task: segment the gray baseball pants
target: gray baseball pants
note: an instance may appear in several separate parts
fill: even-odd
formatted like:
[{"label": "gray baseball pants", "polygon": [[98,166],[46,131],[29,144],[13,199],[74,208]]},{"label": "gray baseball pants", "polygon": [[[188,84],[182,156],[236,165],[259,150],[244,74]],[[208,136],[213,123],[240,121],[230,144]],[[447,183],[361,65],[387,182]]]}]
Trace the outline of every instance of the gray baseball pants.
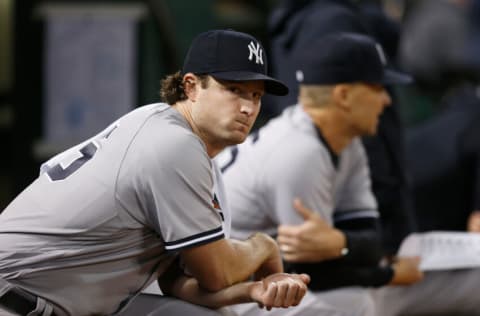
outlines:
[{"label": "gray baseball pants", "polygon": [[230,308],[240,316],[374,316],[374,303],[368,289],[357,287],[346,287],[344,288],[321,292],[314,292],[308,291],[306,295],[298,306],[285,309],[281,308],[276,308],[269,311],[258,308],[257,304],[252,303],[235,305]]},{"label": "gray baseball pants", "polygon": [[430,315],[441,316],[445,315],[454,316],[461,316],[465,315],[472,316],[480,316],[480,269],[464,269],[460,270],[450,270],[426,272],[424,280],[416,284],[409,286],[388,286],[371,291],[376,305],[376,316],[419,316]]}]

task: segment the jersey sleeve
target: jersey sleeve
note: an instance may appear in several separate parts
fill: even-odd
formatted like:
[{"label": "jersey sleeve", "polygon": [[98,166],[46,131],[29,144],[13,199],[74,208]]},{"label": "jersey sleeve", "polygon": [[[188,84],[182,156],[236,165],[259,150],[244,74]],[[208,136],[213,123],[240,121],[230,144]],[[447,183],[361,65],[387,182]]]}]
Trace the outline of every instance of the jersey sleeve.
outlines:
[{"label": "jersey sleeve", "polygon": [[360,218],[374,218],[378,217],[377,204],[371,189],[371,182],[367,158],[364,148],[359,139],[354,139],[346,154],[348,159],[345,163],[349,165],[348,178],[344,180],[341,190],[338,195],[339,199],[336,204],[335,215],[335,222]]},{"label": "jersey sleeve", "polygon": [[156,231],[163,239],[166,250],[178,250],[186,247],[190,247],[224,238],[224,232],[222,222],[221,206],[214,202],[214,178],[211,159],[207,156],[204,146],[196,136],[175,129],[164,131],[161,135],[146,127],[137,137],[123,165],[117,196],[132,215]]}]

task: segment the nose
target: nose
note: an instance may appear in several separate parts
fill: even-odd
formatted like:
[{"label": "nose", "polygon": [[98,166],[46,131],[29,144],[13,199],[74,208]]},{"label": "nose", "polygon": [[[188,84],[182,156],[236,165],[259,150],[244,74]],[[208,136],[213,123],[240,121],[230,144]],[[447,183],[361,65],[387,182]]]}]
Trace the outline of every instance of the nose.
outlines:
[{"label": "nose", "polygon": [[245,114],[248,116],[252,116],[254,113],[254,103],[251,101],[243,101],[240,108],[241,113]]},{"label": "nose", "polygon": [[390,106],[392,102],[391,96],[390,95],[388,91],[384,88],[382,92],[382,101],[385,107],[386,106]]},{"label": "nose", "polygon": [[256,97],[252,97],[250,98],[246,98],[242,99],[240,107],[240,111],[250,117],[250,116],[254,115],[257,110],[258,106],[259,108],[260,101],[255,98]]}]

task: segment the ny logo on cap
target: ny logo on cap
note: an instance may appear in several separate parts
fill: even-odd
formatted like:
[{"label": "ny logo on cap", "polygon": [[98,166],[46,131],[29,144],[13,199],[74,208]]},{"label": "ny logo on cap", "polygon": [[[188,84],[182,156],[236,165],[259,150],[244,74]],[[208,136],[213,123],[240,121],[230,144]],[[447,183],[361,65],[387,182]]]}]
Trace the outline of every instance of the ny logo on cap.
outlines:
[{"label": "ny logo on cap", "polygon": [[381,61],[382,65],[384,65],[384,67],[387,63],[387,61],[383,50],[381,46],[379,45],[381,44],[376,43],[375,45],[376,49]]},{"label": "ny logo on cap", "polygon": [[263,64],[262,54],[262,50],[259,43],[257,43],[256,47],[255,45],[253,41],[251,41],[248,46],[249,50],[249,55],[248,59],[251,61],[253,57],[254,54],[255,56],[255,63],[264,65]]}]

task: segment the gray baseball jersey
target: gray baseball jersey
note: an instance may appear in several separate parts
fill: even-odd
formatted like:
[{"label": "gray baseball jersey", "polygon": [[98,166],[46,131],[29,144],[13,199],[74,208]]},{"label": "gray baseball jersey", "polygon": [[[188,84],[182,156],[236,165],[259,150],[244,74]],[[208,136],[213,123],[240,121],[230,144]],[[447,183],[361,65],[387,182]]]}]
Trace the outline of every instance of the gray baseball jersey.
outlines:
[{"label": "gray baseball jersey", "polygon": [[217,159],[222,169],[227,195],[232,213],[232,236],[243,239],[254,231],[262,231],[275,236],[278,224],[299,224],[304,221],[292,206],[294,198],[299,197],[306,206],[320,212],[324,219],[330,223],[342,220],[364,217],[378,217],[376,202],[372,193],[366,155],[360,141],[357,137],[337,156],[331,151],[310,118],[299,104],[286,109],[281,116],[272,120],[258,131],[249,136],[243,144],[226,149]]},{"label": "gray baseball jersey", "polygon": [[229,218],[223,196],[223,187],[217,168],[207,154],[204,144],[192,131],[188,123],[179,112],[165,104],[152,104],[132,111],[92,138],[58,155],[42,166],[40,176],[11,203],[0,216],[0,277],[33,293],[48,299],[70,315],[112,314],[159,276],[171,262],[178,250],[223,238],[229,228],[223,226],[223,217]]}]

